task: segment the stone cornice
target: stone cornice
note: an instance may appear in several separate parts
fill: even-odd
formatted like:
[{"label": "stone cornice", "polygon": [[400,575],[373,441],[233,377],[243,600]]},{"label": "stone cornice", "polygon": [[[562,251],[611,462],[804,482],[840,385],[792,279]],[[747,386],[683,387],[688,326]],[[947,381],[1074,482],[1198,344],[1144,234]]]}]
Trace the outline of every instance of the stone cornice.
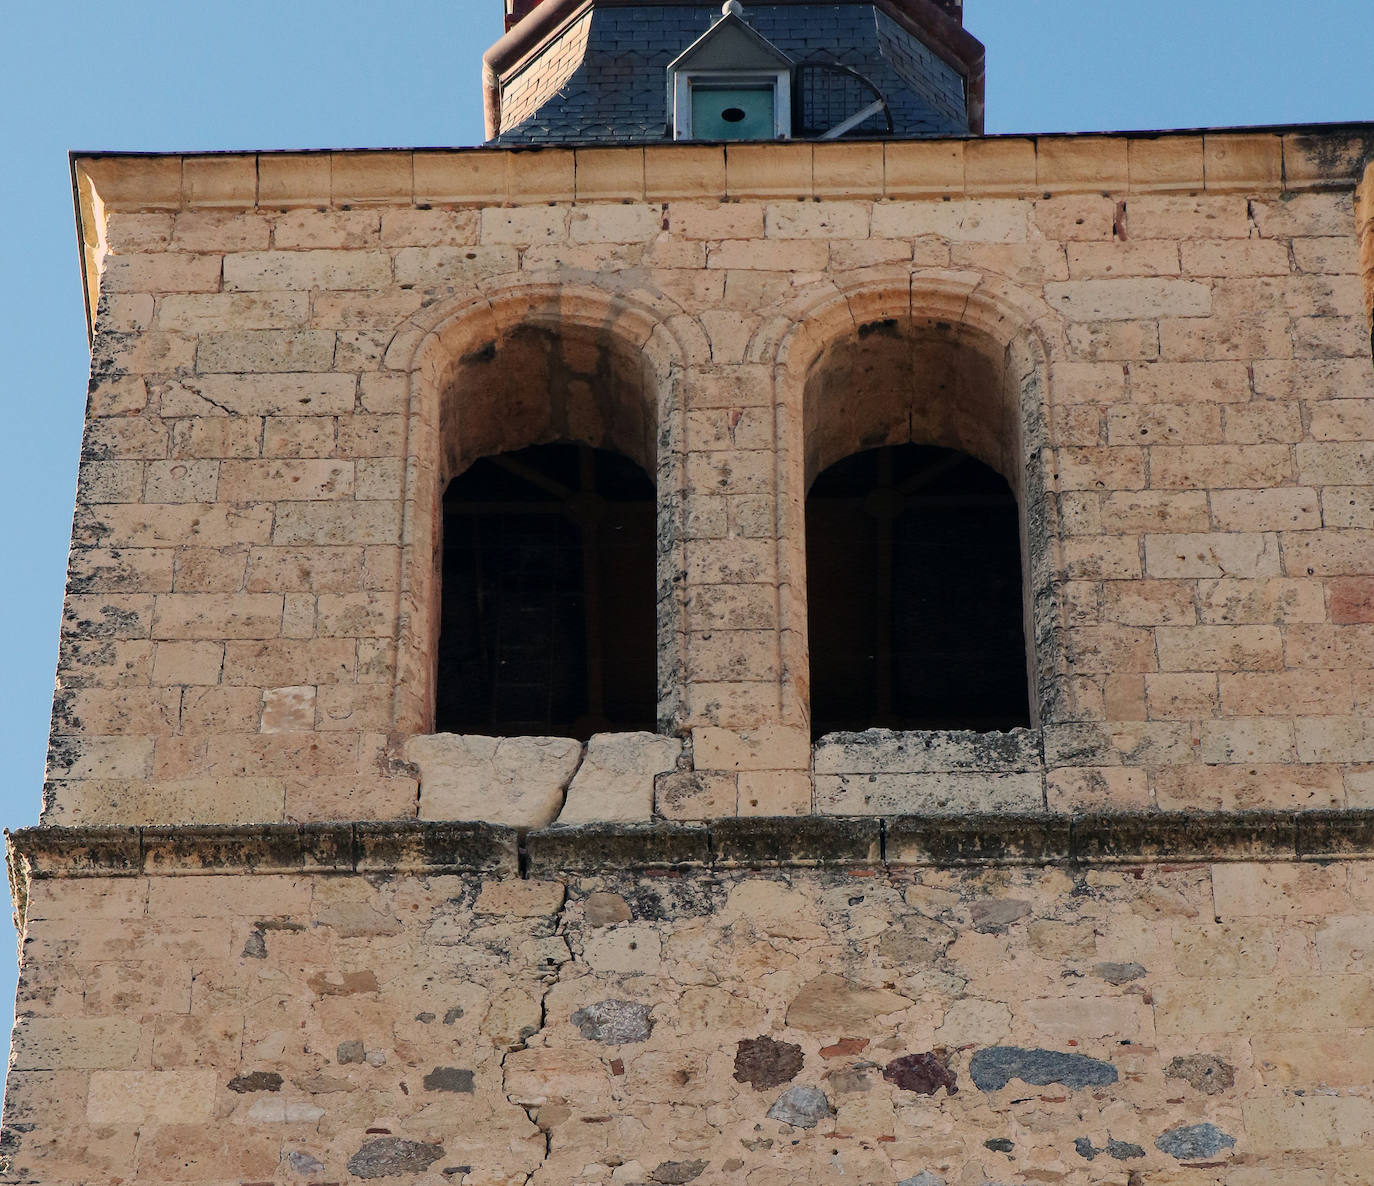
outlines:
[{"label": "stone cornice", "polygon": [[31,878],[167,876],[207,874],[472,874],[553,876],[570,872],[778,867],[963,867],[1033,865],[1130,865],[1183,862],[1374,860],[1374,810],[1350,811],[1056,815],[734,818],[699,825],[607,824],[545,829],[521,837],[514,829],[479,823],[391,822],[111,828],[33,827],[7,835],[11,884],[18,898]]},{"label": "stone cornice", "polygon": [[715,200],[1038,198],[1065,194],[1270,193],[1354,189],[1374,154],[1374,123],[1172,132],[986,137],[957,139],[630,145],[553,148],[389,149],[187,154],[73,153],[70,160],[88,318],[93,319],[104,252],[106,218],[110,213],[422,206],[498,206],[557,202]]},{"label": "stone cornice", "polygon": [[[1374,153],[1374,123],[907,140],[867,140],[514,148],[376,149],[229,153],[73,153],[72,169],[83,213],[94,196],[106,212],[358,206],[542,204],[553,201],[848,197],[881,198],[984,196],[1034,198],[1048,194],[1270,191],[1355,188]],[[775,170],[764,174],[759,157],[768,157]]]}]

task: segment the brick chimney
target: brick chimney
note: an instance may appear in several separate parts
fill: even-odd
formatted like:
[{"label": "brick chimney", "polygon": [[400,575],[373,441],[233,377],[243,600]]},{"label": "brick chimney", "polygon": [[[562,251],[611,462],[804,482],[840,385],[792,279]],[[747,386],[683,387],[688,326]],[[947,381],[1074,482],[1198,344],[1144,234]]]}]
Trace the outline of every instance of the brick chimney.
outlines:
[{"label": "brick chimney", "polygon": [[963,14],[962,15],[963,0],[933,0],[937,5],[962,24]]}]

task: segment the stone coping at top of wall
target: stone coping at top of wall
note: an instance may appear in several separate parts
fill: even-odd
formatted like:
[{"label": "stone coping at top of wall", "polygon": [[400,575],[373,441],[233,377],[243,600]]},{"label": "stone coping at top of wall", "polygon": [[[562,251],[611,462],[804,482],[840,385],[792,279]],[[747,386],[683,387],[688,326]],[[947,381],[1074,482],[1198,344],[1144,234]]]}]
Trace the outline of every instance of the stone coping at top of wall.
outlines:
[{"label": "stone coping at top of wall", "polygon": [[10,877],[18,901],[29,878],[213,874],[483,873],[531,877],[612,869],[673,870],[780,867],[970,866],[1071,864],[1106,865],[1186,862],[1374,859],[1374,809],[1296,812],[1039,814],[946,816],[730,818],[699,825],[612,824],[554,827],[528,832],[482,823],[417,821],[118,828],[34,827],[7,834]]},{"label": "stone coping at top of wall", "polygon": [[415,204],[501,205],[575,201],[649,201],[703,198],[934,198],[965,196],[1037,197],[1074,193],[1222,192],[1354,188],[1374,151],[1374,123],[1170,132],[999,136],[943,139],[597,146],[550,148],[411,149],[220,153],[74,153],[71,160],[79,205],[95,195],[106,210],[229,209]]}]

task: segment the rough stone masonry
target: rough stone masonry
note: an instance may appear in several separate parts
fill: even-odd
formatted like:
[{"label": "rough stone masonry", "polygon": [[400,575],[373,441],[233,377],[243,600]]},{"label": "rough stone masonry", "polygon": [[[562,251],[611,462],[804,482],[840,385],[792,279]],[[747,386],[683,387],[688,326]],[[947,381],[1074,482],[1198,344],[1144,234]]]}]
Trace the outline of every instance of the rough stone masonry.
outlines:
[{"label": "rough stone masonry", "polygon": [[540,873],[174,875],[188,870],[32,881],[8,1108],[9,1182],[340,1182],[366,1178],[443,1183],[787,1183],[798,1178],[876,1183],[1359,1183],[1368,1180],[1374,1111],[1369,1084],[1373,884],[1368,863],[1226,862],[1112,867],[678,869]]},{"label": "rough stone masonry", "polygon": [[[1357,1186],[1374,1167],[1370,874],[1374,845],[1374,384],[1369,319],[1374,253],[1370,128],[909,142],[78,158],[75,171],[93,334],[92,374],[42,827],[11,838],[12,877],[23,926],[22,974],[3,1141],[4,1181],[58,1183],[781,1183]],[[617,447],[657,476],[660,517],[658,733],[573,740],[433,737],[437,509],[444,481],[479,457],[562,434]],[[916,431],[989,459],[1009,479],[1022,515],[1035,727],[1011,735],[846,733],[811,744],[803,503],[810,476],[863,441],[900,442]],[[884,354],[855,407],[844,398],[871,329],[977,379],[978,404],[930,410]],[[503,403],[499,361],[531,340],[558,340],[575,383],[609,375],[604,401]]]}]

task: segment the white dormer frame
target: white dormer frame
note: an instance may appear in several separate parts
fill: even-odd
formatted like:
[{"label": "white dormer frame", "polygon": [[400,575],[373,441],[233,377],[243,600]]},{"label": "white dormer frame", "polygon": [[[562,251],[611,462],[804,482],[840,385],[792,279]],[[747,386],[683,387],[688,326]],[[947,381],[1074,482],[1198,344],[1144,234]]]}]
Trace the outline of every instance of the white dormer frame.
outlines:
[{"label": "white dormer frame", "polygon": [[[756,87],[771,85],[773,89],[774,139],[790,139],[792,132],[792,62],[787,56],[745,21],[740,0],[725,0],[721,19],[667,66],[667,103],[674,141],[694,139],[692,124],[692,92],[695,87]],[[708,68],[693,68],[692,60],[705,56],[709,62],[711,43],[733,30],[742,33],[749,46],[746,56],[752,60],[742,61],[737,68],[715,64]]]},{"label": "white dormer frame", "polygon": [[673,114],[673,132],[675,140],[693,140],[692,121],[692,91],[694,86],[713,87],[733,86],[744,87],[772,86],[774,93],[774,138],[788,140],[791,136],[791,70],[782,69],[774,72],[719,70],[688,70],[674,71],[670,76],[670,101]]}]

